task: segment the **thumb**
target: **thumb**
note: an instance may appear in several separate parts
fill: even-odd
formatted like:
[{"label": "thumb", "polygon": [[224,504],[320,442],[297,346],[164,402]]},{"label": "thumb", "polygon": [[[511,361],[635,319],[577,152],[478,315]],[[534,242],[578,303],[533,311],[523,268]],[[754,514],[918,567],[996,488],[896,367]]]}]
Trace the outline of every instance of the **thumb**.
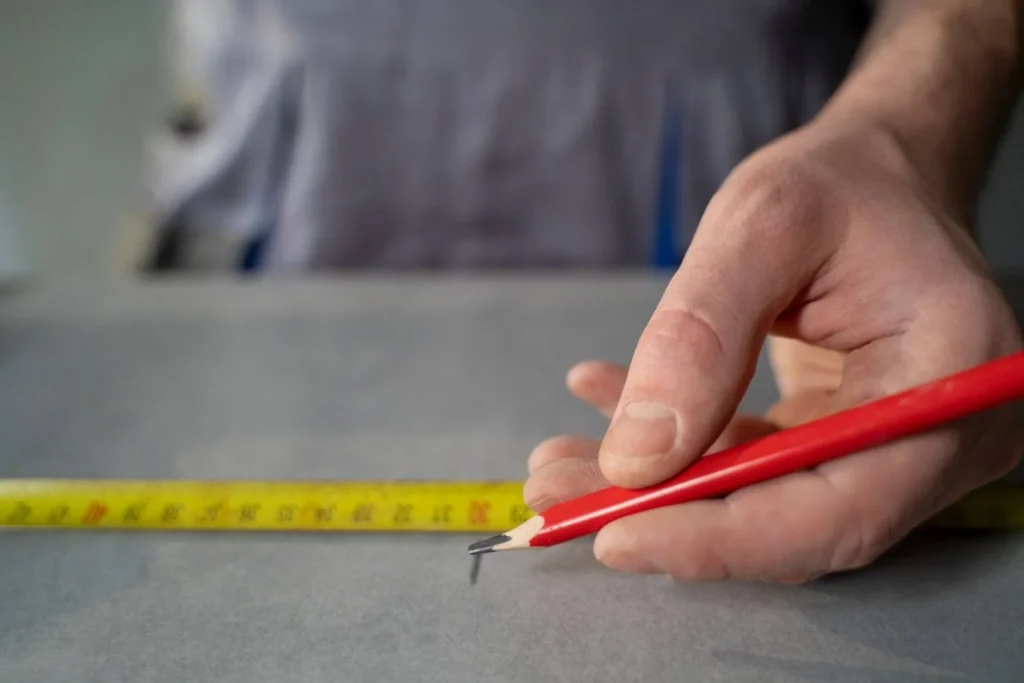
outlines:
[{"label": "thumb", "polygon": [[783,219],[765,222],[763,212],[732,209],[727,223],[716,218],[725,211],[710,206],[682,265],[669,284],[637,344],[619,402],[598,454],[602,474],[614,485],[634,488],[652,485],[673,476],[707,451],[733,416],[755,370],[761,345],[776,317],[790,305],[823,261],[808,222]]}]

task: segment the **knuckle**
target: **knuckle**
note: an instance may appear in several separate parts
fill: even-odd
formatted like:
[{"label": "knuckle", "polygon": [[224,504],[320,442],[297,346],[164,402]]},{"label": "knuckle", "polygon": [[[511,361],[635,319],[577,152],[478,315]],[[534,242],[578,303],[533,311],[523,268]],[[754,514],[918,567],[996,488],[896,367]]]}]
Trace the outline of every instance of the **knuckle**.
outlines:
[{"label": "knuckle", "polygon": [[555,436],[547,439],[536,445],[530,453],[527,460],[528,471],[534,472],[555,459],[562,450],[565,436]]},{"label": "knuckle", "polygon": [[700,365],[709,365],[720,360],[728,352],[724,340],[708,316],[694,310],[677,308],[662,308],[653,314],[645,331],[646,343],[653,345],[658,356],[676,359],[683,359],[689,363]]},{"label": "knuckle", "polygon": [[546,460],[570,450],[574,447],[578,438],[572,435],[557,435],[548,438],[536,445],[530,454],[529,458],[531,462],[538,460]]},{"label": "knuckle", "polygon": [[971,276],[938,292],[936,307],[941,311],[947,327],[959,342],[951,345],[952,350],[961,353],[969,362],[979,362],[1022,349],[1023,345],[1020,326],[1002,291],[995,282],[985,277]]},{"label": "knuckle", "polygon": [[869,566],[895,545],[902,535],[899,525],[882,519],[877,519],[870,522],[863,523],[836,545],[828,570],[834,572],[857,570]]},{"label": "knuckle", "polygon": [[992,327],[1000,327],[1009,323],[1009,311],[1001,291],[993,281],[982,277],[972,277],[960,286],[957,298],[959,306],[963,311],[986,322]]},{"label": "knuckle", "polygon": [[730,221],[741,224],[756,222],[760,231],[792,233],[794,227],[812,224],[815,217],[820,215],[823,193],[813,190],[819,183],[814,173],[799,165],[786,160],[775,160],[760,163],[754,171],[736,175],[731,185],[729,208]]},{"label": "knuckle", "polygon": [[882,509],[873,505],[867,505],[858,497],[840,492],[837,488],[831,521],[823,531],[822,542],[819,546],[824,552],[819,554],[813,568],[825,573],[842,572],[861,569],[871,564],[895,544],[903,536],[906,516],[899,506]]},{"label": "knuckle", "polygon": [[539,501],[563,500],[588,493],[607,485],[600,471],[597,461],[572,458],[561,458],[551,462],[546,466],[535,471],[525,483],[523,493],[524,497],[530,505]]},{"label": "knuckle", "polygon": [[703,549],[691,547],[684,552],[679,552],[672,562],[668,572],[674,579],[687,582],[730,580],[734,576],[728,564],[709,547]]},{"label": "knuckle", "polygon": [[556,488],[552,484],[549,476],[535,476],[530,477],[524,484],[523,493],[523,500],[527,506],[535,511],[542,511],[557,499],[551,494],[552,490]]}]

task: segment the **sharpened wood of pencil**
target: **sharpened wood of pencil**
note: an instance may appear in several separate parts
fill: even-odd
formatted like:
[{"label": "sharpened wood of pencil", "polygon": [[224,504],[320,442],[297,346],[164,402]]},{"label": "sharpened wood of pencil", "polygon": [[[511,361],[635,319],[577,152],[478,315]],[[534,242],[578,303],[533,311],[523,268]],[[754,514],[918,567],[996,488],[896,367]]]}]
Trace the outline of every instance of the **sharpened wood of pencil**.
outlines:
[{"label": "sharpened wood of pencil", "polygon": [[1024,397],[1024,352],[1018,352],[968,370],[700,458],[678,475],[658,485],[642,489],[606,488],[553,506],[508,532],[471,544],[469,554],[552,546],[591,534],[617,519],[651,509],[722,496],[751,485],[803,470],[874,447],[890,443],[1020,399]]}]

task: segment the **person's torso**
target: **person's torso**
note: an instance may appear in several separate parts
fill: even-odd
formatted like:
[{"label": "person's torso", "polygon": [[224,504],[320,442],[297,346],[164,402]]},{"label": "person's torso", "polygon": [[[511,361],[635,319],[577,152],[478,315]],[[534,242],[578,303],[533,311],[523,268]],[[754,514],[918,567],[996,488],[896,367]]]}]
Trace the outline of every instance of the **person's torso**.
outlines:
[{"label": "person's torso", "polygon": [[269,166],[261,178],[265,192],[246,200],[263,203],[243,231],[268,231],[263,267],[280,270],[367,267],[604,267],[677,262],[711,194],[743,156],[814,115],[843,77],[865,27],[867,12],[860,1],[822,3],[812,0],[537,0],[280,0],[260,6],[253,26],[273,37],[275,59],[233,73],[271,84],[244,105],[263,112],[251,135],[275,138],[249,155],[248,178],[260,162]]}]

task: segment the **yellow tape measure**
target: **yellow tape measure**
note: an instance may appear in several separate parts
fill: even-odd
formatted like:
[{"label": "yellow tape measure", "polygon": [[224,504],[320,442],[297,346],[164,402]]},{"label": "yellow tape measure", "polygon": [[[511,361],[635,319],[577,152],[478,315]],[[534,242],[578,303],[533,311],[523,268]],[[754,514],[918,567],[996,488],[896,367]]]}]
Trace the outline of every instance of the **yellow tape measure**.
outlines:
[{"label": "yellow tape measure", "polygon": [[522,482],[429,482],[417,481],[359,482],[70,480],[0,479],[0,527],[98,528],[107,529],[261,531],[387,531],[482,532],[504,530],[528,519],[533,514],[522,500]]},{"label": "yellow tape measure", "polygon": [[[522,501],[522,482],[364,481],[331,482],[265,481],[193,481],[0,479],[0,528],[130,529],[172,531],[272,531],[469,532],[474,533],[501,532],[518,525],[534,514]],[[936,518],[932,525],[949,528],[1024,529],[1024,484],[998,484],[975,491]]]}]

